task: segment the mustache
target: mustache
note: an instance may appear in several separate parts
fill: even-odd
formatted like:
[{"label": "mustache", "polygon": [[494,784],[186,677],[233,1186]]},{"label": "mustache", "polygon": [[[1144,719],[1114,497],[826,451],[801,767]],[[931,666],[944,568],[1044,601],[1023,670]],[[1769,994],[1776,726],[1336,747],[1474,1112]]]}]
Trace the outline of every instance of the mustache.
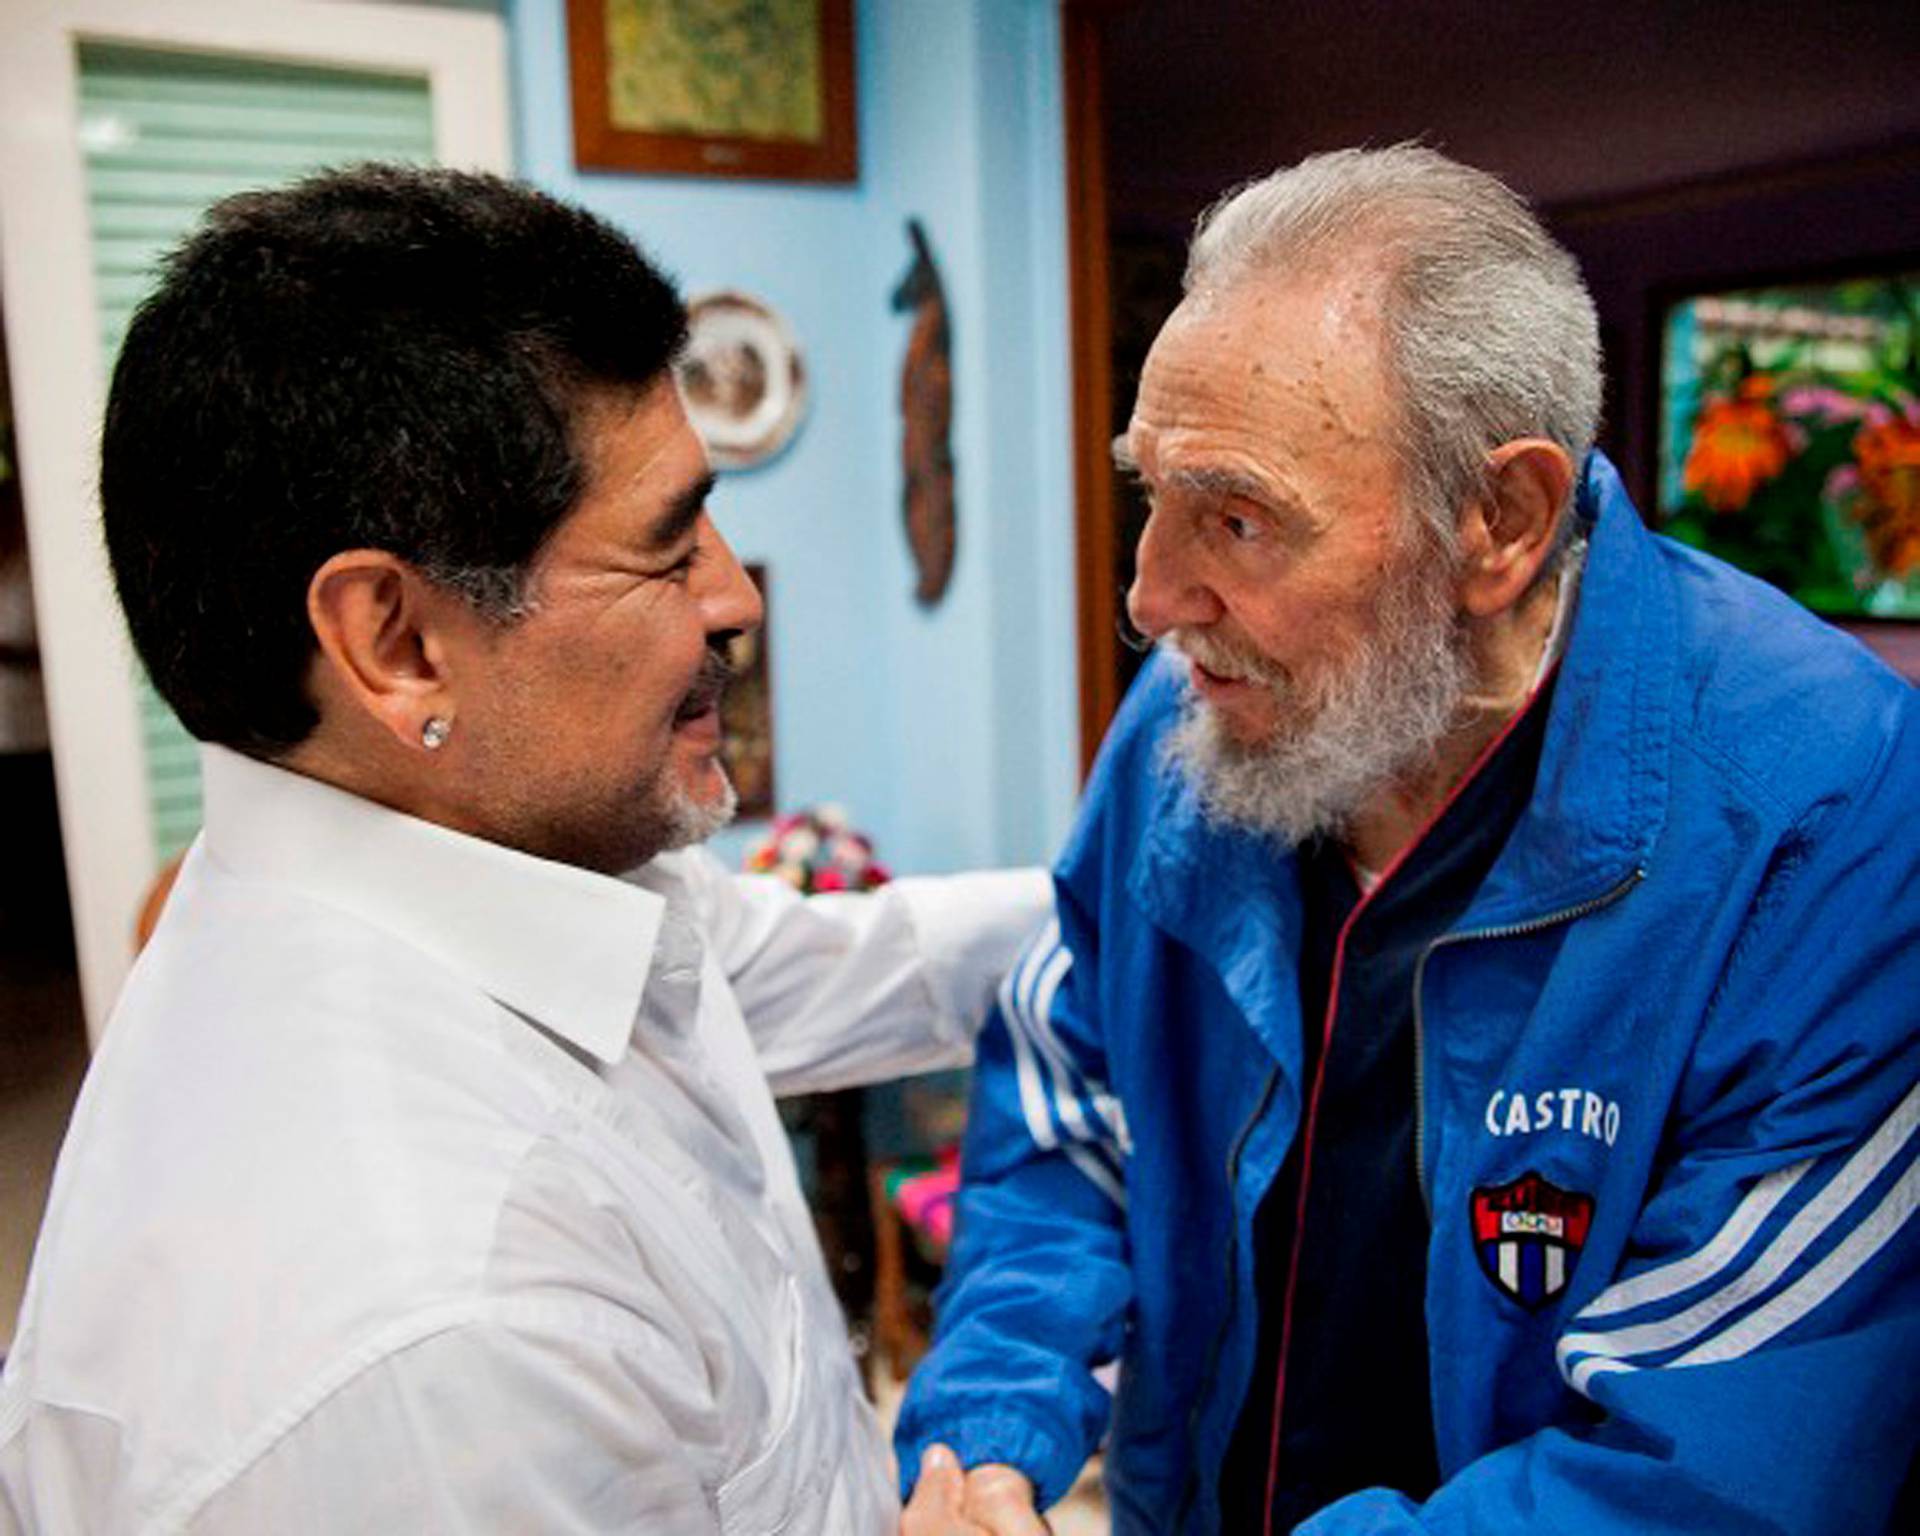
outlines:
[{"label": "mustache", "polygon": [[731,643],[735,636],[728,634],[710,638],[699,670],[677,713],[680,718],[690,718],[714,706],[739,672],[731,657]]},{"label": "mustache", "polygon": [[1218,638],[1193,629],[1181,629],[1168,632],[1162,642],[1175,653],[1219,676],[1238,681],[1257,683],[1271,688],[1286,686],[1288,680],[1284,672],[1267,659],[1248,649],[1233,645]]}]

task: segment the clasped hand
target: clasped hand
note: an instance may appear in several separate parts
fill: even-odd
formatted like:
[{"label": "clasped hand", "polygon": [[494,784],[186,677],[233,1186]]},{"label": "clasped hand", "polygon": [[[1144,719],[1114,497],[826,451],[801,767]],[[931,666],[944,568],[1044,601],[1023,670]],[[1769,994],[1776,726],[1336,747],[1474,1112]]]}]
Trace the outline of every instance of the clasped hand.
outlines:
[{"label": "clasped hand", "polygon": [[950,1448],[936,1444],[925,1451],[915,1491],[904,1512],[901,1536],[1049,1536],[1050,1528],[1035,1509],[1033,1486],[1027,1478],[1011,1466],[988,1463],[965,1472]]}]

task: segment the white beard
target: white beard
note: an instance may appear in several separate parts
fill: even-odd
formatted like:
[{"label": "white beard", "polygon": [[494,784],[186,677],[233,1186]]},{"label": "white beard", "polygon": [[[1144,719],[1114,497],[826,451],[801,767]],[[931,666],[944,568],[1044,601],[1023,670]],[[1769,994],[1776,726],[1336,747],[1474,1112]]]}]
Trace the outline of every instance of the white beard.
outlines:
[{"label": "white beard", "polygon": [[663,811],[663,840],[658,851],[665,852],[692,846],[704,842],[724,828],[734,819],[738,804],[737,792],[721,766],[725,791],[717,798],[708,802],[699,801],[677,788],[667,796]]},{"label": "white beard", "polygon": [[1181,719],[1162,747],[1163,758],[1188,777],[1209,820],[1295,846],[1317,835],[1340,836],[1370,799],[1432,763],[1474,682],[1474,671],[1453,601],[1450,561],[1430,548],[1411,558],[1386,589],[1375,627],[1357,652],[1330,676],[1304,690],[1267,663],[1190,630],[1167,636],[1170,649],[1228,677],[1245,677],[1273,691],[1285,722],[1266,741],[1250,744],[1235,740],[1211,707],[1189,694]]}]

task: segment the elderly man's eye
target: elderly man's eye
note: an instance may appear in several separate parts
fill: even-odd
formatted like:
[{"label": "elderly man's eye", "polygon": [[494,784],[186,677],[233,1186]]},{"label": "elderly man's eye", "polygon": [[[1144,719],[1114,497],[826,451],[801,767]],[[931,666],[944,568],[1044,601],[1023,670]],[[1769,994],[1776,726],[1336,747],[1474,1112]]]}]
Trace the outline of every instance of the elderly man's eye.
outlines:
[{"label": "elderly man's eye", "polygon": [[1221,526],[1229,538],[1237,542],[1244,542],[1257,537],[1260,530],[1255,519],[1242,514],[1229,512],[1222,515]]}]

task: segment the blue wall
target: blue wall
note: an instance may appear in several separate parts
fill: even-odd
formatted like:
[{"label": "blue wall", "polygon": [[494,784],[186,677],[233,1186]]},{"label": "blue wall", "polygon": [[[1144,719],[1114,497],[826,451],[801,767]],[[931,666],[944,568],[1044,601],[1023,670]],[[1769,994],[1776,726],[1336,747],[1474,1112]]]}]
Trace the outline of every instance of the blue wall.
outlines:
[{"label": "blue wall", "polygon": [[[783,807],[839,799],[898,870],[923,871],[1050,858],[1066,832],[1077,783],[1067,294],[1059,31],[1054,0],[861,0],[857,7],[861,181],[850,187],[645,177],[573,169],[562,0],[513,0],[509,6],[519,172],[557,194],[590,207],[634,235],[690,292],[732,286],[762,297],[787,318],[806,356],[813,404],[795,443],[772,465],[723,479],[713,510],[741,557],[768,563],[779,801]],[[941,263],[952,316],[960,554],[946,600],[929,614],[917,608],[900,510],[898,370],[908,324],[887,303],[908,259],[907,216],[921,218]],[[735,857],[748,836],[732,834],[718,851]]]}]

